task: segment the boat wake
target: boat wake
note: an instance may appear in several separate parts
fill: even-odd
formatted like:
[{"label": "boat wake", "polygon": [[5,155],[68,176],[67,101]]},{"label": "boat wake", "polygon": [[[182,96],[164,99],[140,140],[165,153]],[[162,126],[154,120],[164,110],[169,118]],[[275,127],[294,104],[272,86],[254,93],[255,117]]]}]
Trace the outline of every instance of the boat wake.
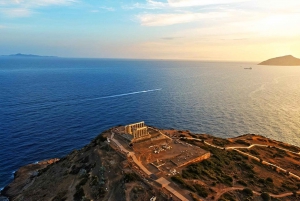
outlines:
[{"label": "boat wake", "polygon": [[84,99],[78,101],[84,102],[85,101],[90,101],[104,99],[119,97],[133,95],[142,93],[146,93],[151,92],[163,90],[161,88],[159,89],[155,89],[140,91],[133,92],[120,94],[107,96],[92,98]]}]

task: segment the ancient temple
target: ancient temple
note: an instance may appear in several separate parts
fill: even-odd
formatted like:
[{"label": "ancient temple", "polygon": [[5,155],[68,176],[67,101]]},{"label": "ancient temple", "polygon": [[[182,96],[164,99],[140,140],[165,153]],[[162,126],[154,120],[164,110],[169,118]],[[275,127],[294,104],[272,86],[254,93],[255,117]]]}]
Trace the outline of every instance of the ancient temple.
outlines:
[{"label": "ancient temple", "polygon": [[125,133],[127,134],[131,134],[133,136],[133,140],[145,137],[149,137],[148,129],[146,125],[145,127],[144,121],[141,122],[132,124],[125,126]]}]

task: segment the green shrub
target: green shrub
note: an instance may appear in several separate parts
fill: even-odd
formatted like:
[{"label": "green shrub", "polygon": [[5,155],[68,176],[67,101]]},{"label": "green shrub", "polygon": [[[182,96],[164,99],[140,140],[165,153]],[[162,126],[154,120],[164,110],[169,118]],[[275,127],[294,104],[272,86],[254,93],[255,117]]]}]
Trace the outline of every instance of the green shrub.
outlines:
[{"label": "green shrub", "polygon": [[58,193],[52,200],[53,201],[63,201],[67,200],[67,195],[66,197],[67,191],[62,191]]},{"label": "green shrub", "polygon": [[244,186],[247,186],[247,183],[241,180],[239,180],[236,182]]},{"label": "green shrub", "polygon": [[191,196],[193,201],[199,201],[199,200],[195,194],[194,193],[190,193],[190,197]]},{"label": "green shrub", "polygon": [[179,184],[183,187],[193,192],[197,192],[196,191],[195,187],[186,183],[185,182],[181,176],[179,175],[174,175],[176,176],[172,176],[171,179],[175,182]]},{"label": "green shrub", "polygon": [[273,179],[269,177],[265,180],[268,181],[266,182],[273,183]]},{"label": "green shrub", "polygon": [[103,142],[107,140],[107,138],[102,134],[101,134],[97,136],[92,142],[99,144],[101,143],[99,142]]},{"label": "green shrub", "polygon": [[242,191],[245,195],[249,196],[253,196],[253,194],[252,190],[248,188],[244,188]]},{"label": "green shrub", "polygon": [[194,187],[196,190],[198,195],[205,198],[208,196],[208,193],[206,188],[198,184],[195,184]]},{"label": "green shrub", "polygon": [[222,147],[230,143],[227,139],[213,139],[212,143],[218,146],[221,146]]},{"label": "green shrub", "polygon": [[236,199],[229,193],[224,193],[219,200],[220,201],[236,201]]},{"label": "green shrub", "polygon": [[261,194],[262,199],[265,201],[270,201],[271,199],[271,198],[269,194],[264,192],[264,193]]},{"label": "green shrub", "polygon": [[79,201],[85,196],[84,191],[82,187],[78,188],[80,189],[77,189],[73,197],[75,201]]},{"label": "green shrub", "polygon": [[288,181],[282,183],[282,187],[287,189],[291,191],[296,191],[298,188],[296,185]]},{"label": "green shrub", "polygon": [[126,173],[124,177],[125,182],[128,183],[139,180],[139,176],[135,173]]},{"label": "green shrub", "polygon": [[251,148],[250,153],[257,156],[260,155],[256,150],[252,150]]},{"label": "green shrub", "polygon": [[244,144],[242,145],[250,146],[250,143],[246,142],[243,140],[239,140],[241,139],[234,141],[239,144]]},{"label": "green shrub", "polygon": [[76,185],[76,189],[78,189],[82,186],[85,185],[85,184],[88,180],[88,178],[84,178]]},{"label": "green shrub", "polygon": [[96,176],[92,176],[89,184],[91,186],[95,186],[99,184],[99,178]]},{"label": "green shrub", "polygon": [[181,176],[177,175],[173,176],[170,178],[175,182],[179,184],[184,185],[185,183],[183,179],[182,180]]}]

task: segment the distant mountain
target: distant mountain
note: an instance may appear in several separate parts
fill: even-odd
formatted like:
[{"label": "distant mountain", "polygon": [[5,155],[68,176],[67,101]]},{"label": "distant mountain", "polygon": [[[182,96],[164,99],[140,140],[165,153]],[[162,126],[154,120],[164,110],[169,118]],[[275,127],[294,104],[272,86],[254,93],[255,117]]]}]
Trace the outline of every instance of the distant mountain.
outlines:
[{"label": "distant mountain", "polygon": [[28,54],[24,54],[18,53],[18,54],[4,55],[2,56],[16,57],[56,57],[54,56],[44,56],[38,55]]},{"label": "distant mountain", "polygon": [[296,58],[291,55],[287,55],[287,56],[278,57],[267,60],[260,63],[257,65],[265,65],[282,66],[300,66],[300,59]]}]

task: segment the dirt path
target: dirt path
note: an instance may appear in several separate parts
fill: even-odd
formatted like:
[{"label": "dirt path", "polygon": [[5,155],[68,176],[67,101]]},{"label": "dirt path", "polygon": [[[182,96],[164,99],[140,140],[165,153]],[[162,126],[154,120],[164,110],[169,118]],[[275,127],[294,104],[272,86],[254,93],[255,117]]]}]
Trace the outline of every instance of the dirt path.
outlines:
[{"label": "dirt path", "polygon": [[[230,188],[225,188],[220,191],[221,190],[215,189],[214,190],[218,191],[216,195],[214,200],[217,201],[223,194],[231,191],[241,190],[245,189],[242,187],[228,187]],[[268,194],[272,197],[277,198],[281,198],[293,195],[293,193],[291,192],[287,192],[289,193],[285,193],[277,195],[269,193]],[[259,196],[260,195],[262,194],[256,191],[252,191],[253,193],[254,194]],[[300,194],[300,191],[298,191],[297,194]]]},{"label": "dirt path", "polygon": [[[230,147],[222,147],[211,144],[205,141],[201,140],[197,138],[187,137],[182,137],[179,139],[183,139],[192,140],[204,142],[207,145],[216,148],[224,150],[234,150],[240,153],[241,154],[245,155],[254,159],[255,160],[263,162],[261,163],[266,165],[275,167],[280,170],[299,180],[300,180],[300,176],[293,173],[275,164],[264,161],[261,161],[262,160],[250,154],[243,152],[237,149],[249,149],[255,146],[265,147],[269,147],[268,145],[257,144],[253,144],[247,147],[236,147],[238,146]],[[274,147],[294,154],[300,155],[300,153],[297,153],[280,147],[274,146],[270,146],[270,147]]]},{"label": "dirt path", "polygon": [[[133,161],[146,175],[150,176],[152,173],[145,167],[144,166],[136,157],[134,152],[131,152],[129,151],[120,144],[117,139],[113,138],[114,133],[112,131],[112,136],[111,140],[118,146],[121,151],[121,152],[126,153],[128,157],[131,157]],[[187,199],[177,191],[172,188],[171,187],[167,185],[165,188],[167,190],[178,198],[183,201],[188,201],[188,199]],[[159,182],[158,180],[155,181]]]},{"label": "dirt path", "polygon": [[230,188],[225,188],[221,190],[220,190],[216,188],[214,190],[218,193],[215,195],[215,199],[213,200],[217,201],[224,193],[231,191],[239,190],[243,190],[245,188],[239,187],[228,187]]}]

